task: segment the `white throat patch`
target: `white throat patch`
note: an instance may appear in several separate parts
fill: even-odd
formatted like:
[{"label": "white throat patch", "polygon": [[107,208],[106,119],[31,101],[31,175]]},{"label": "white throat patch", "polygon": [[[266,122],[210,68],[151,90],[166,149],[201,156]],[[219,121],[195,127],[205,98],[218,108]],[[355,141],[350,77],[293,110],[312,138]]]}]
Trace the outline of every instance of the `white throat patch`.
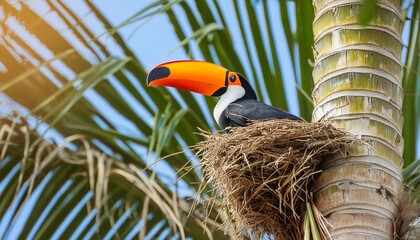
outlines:
[{"label": "white throat patch", "polygon": [[219,120],[222,113],[228,106],[231,103],[241,98],[245,95],[245,90],[243,87],[239,86],[229,86],[226,91],[225,93],[220,96],[220,99],[214,109],[213,114],[214,118],[219,125]]}]

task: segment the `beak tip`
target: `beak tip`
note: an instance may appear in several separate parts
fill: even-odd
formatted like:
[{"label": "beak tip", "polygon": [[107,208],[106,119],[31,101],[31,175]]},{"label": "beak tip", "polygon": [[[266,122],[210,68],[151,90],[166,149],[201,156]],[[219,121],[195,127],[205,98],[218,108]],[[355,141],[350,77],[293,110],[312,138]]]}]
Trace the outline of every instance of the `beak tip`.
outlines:
[{"label": "beak tip", "polygon": [[156,80],[168,77],[170,74],[170,72],[169,68],[165,67],[161,66],[163,67],[158,67],[151,70],[148,75],[147,78],[147,85],[150,86],[154,86],[153,81]]}]

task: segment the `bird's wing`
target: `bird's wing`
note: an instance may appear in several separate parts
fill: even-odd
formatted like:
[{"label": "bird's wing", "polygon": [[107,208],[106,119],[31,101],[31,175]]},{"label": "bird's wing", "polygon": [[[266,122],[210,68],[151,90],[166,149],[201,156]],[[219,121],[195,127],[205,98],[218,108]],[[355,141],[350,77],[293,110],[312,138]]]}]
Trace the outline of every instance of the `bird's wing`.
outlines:
[{"label": "bird's wing", "polygon": [[283,119],[302,120],[302,119],[294,115],[282,110],[255,100],[240,100],[230,104],[226,110],[222,113],[224,117],[231,120],[230,126],[246,126],[249,120],[272,119]]}]

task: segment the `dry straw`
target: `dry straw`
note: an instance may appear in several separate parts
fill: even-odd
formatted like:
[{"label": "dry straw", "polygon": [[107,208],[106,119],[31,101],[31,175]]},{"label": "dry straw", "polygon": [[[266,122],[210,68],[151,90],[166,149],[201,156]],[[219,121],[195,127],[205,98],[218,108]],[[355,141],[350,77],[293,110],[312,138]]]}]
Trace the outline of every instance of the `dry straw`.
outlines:
[{"label": "dry straw", "polygon": [[340,151],[343,147],[360,141],[356,137],[333,127],[328,121],[311,123],[280,119],[266,121],[257,121],[246,127],[231,128],[228,134],[201,132],[205,139],[196,146],[196,154],[200,157],[206,182],[216,189],[217,197],[222,203],[228,212],[227,225],[238,237],[246,232],[254,237],[263,236],[278,239],[300,239],[302,235],[302,221],[305,211],[307,202],[311,200],[310,191],[310,186],[320,171],[317,167],[322,160]]}]

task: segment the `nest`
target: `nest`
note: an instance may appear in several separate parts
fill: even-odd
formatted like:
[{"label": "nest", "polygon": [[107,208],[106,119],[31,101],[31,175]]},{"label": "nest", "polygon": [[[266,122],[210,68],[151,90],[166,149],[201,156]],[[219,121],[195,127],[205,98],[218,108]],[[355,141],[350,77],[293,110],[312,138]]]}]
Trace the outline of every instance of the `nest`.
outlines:
[{"label": "nest", "polygon": [[267,121],[256,121],[246,127],[230,128],[228,134],[201,132],[205,139],[196,146],[198,150],[197,154],[201,159],[205,181],[216,189],[217,197],[226,209],[228,214],[226,223],[236,236],[241,236],[244,232],[257,237],[262,235],[277,239],[300,239],[302,235],[301,221],[306,208],[306,204],[310,199],[310,187],[316,176],[321,171],[316,168],[323,159],[331,156],[347,145],[359,140],[355,136],[335,128],[329,122],[319,122],[311,123],[282,119],[276,119]]}]

